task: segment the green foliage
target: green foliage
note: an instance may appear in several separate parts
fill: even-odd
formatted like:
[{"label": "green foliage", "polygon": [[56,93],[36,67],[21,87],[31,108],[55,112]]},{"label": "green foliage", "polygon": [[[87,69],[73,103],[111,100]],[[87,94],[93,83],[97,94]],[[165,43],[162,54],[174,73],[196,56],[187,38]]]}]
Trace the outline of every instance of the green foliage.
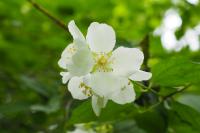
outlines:
[{"label": "green foliage", "polygon": [[196,84],[198,84],[200,80],[200,64],[199,64],[196,62],[194,62],[186,58],[181,57],[172,57],[168,59],[165,59],[156,64],[152,69],[153,76],[152,81],[154,83],[163,86],[172,86],[170,87],[177,86],[183,86],[191,83]]},{"label": "green foliage", "polygon": [[200,95],[196,94],[184,94],[180,96],[179,96],[177,100],[181,103],[191,107],[195,109],[196,111],[200,112],[200,104],[199,99],[200,101]]},{"label": "green foliage", "polygon": [[169,109],[168,118],[169,116],[169,129],[168,127],[169,132],[173,132],[190,133],[198,133],[200,129],[200,116],[199,112],[198,112],[190,107],[187,106],[179,103],[177,102],[173,102],[171,106],[171,109]]},{"label": "green foliage", "polygon": [[[125,119],[133,117],[137,112],[137,110],[134,106],[133,104],[127,104],[123,106],[117,104],[110,101],[106,107],[106,108],[102,110],[101,115],[99,117],[95,116],[95,114],[93,112],[90,101],[87,101],[85,102],[73,110],[72,115],[69,121],[70,124],[80,123],[84,123],[92,121],[99,121],[101,122],[112,121]],[[78,116],[80,117],[77,117]]]}]

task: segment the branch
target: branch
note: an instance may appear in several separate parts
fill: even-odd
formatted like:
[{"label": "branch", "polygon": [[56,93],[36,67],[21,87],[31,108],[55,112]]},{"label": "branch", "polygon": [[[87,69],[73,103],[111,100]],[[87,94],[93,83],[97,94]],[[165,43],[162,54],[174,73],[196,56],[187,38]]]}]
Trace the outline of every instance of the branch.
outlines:
[{"label": "branch", "polygon": [[167,95],[162,98],[162,101],[164,101],[169,98],[172,97],[177,94],[182,92],[187,89],[187,88],[191,86],[191,84],[189,84],[184,87],[173,92]]},{"label": "branch", "polygon": [[65,30],[66,31],[68,31],[67,26],[60,20],[51,14],[45,9],[38,4],[33,0],[27,0],[28,2],[32,4],[35,8],[36,9],[45,15],[49,18],[56,24],[61,28]]},{"label": "branch", "polygon": [[[142,94],[136,102],[139,104],[143,105],[150,102],[151,101],[150,99],[154,98],[154,95],[152,93],[156,94],[157,95],[158,95],[157,92],[158,91],[156,91],[152,88],[152,84],[149,84],[149,81],[143,81],[142,84],[139,85],[146,90],[143,91],[146,92],[144,91],[149,91],[153,92],[148,94],[144,93]],[[146,71],[150,71],[150,68],[148,66],[148,61],[150,56],[149,55],[149,35],[147,34],[142,40],[139,44],[141,47],[144,54],[144,63],[143,61],[144,66],[144,70]],[[147,86],[149,87],[146,87]]]},{"label": "branch", "polygon": [[147,108],[145,111],[141,111],[141,113],[147,112],[148,111],[158,106],[162,103],[169,98],[173,97],[173,96],[182,92],[187,89],[187,88],[191,86],[191,84],[189,84],[185,86],[184,87],[173,92],[163,97],[162,98],[161,100]]}]

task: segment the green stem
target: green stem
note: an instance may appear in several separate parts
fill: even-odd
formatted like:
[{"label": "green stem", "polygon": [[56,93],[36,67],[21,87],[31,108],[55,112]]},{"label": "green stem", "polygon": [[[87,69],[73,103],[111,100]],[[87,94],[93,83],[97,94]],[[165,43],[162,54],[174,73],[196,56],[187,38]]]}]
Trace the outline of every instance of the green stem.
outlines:
[{"label": "green stem", "polygon": [[33,0],[26,0],[33,5],[34,8],[35,6],[35,10],[36,9],[42,13],[50,19],[56,24],[60,27],[66,31],[68,31],[67,26],[64,24],[66,23],[64,23],[60,20],[48,12],[48,11],[38,4]]},{"label": "green stem", "polygon": [[144,89],[141,90],[144,92],[152,91],[151,92],[153,93],[159,96],[160,96],[157,91],[154,90],[150,87],[153,85],[151,85],[148,87],[144,85],[143,84],[138,82],[134,82],[134,83]]},{"label": "green stem", "polygon": [[180,89],[178,89],[175,91],[167,95],[162,98],[163,100],[163,101],[177,94],[182,92],[191,86],[191,84],[189,84]]},{"label": "green stem", "polygon": [[184,91],[192,85],[190,84],[189,84],[185,86],[184,87],[173,92],[165,96],[161,97],[161,100],[154,104],[147,108],[149,109],[146,110],[141,112],[143,113],[148,111],[156,107],[165,101],[169,98],[173,97],[175,95],[180,93]]}]

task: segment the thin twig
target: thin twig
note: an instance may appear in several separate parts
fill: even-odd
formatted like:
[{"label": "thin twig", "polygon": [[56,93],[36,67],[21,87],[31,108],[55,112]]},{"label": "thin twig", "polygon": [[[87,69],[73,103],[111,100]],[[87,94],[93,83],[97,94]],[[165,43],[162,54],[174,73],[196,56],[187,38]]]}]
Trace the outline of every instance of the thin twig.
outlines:
[{"label": "thin twig", "polygon": [[191,86],[191,84],[190,84],[186,85],[186,86],[171,93],[161,98],[161,100],[154,104],[149,107],[147,107],[149,108],[141,113],[143,113],[148,111],[156,107],[165,101],[169,98],[173,97],[173,96],[182,92]]},{"label": "thin twig", "polygon": [[48,11],[38,4],[33,0],[27,0],[28,2],[32,4],[35,8],[36,9],[45,15],[49,18],[56,24],[61,28],[65,30],[66,31],[68,31],[67,27],[64,22],[63,22],[48,12]]},{"label": "thin twig", "polygon": [[162,100],[163,101],[177,94],[182,92],[186,89],[192,85],[190,84],[187,85],[180,89],[178,89],[175,91],[163,97]]},{"label": "thin twig", "polygon": [[137,82],[135,82],[133,83],[143,88],[144,88],[147,92],[149,88],[141,83]]},{"label": "thin twig", "polygon": [[155,94],[159,96],[158,92],[154,90],[150,87],[148,87],[144,85],[143,84],[138,82],[135,82],[133,83],[141,87],[141,88],[145,88],[141,90],[144,92],[146,92],[150,91]]}]

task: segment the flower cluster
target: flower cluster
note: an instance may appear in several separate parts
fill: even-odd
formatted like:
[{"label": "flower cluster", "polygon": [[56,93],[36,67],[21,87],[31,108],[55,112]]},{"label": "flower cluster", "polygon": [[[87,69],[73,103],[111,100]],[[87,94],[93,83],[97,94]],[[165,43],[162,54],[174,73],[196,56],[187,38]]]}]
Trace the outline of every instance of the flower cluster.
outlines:
[{"label": "flower cluster", "polygon": [[59,66],[66,71],[60,73],[62,76],[62,83],[68,83],[68,88],[71,93],[73,98],[81,100],[86,99],[89,97],[92,97],[92,106],[94,111],[97,116],[99,116],[102,108],[106,106],[108,100],[111,100],[119,104],[124,104],[132,102],[135,100],[135,94],[131,80],[138,81],[147,80],[151,78],[152,74],[148,72],[141,71],[140,68],[142,64],[144,57],[143,53],[139,49],[135,48],[131,48],[119,47],[113,51],[116,42],[116,38],[115,33],[112,27],[106,24],[99,23],[95,22],[91,23],[87,32],[86,39],[76,25],[74,21],[70,21],[68,25],[69,30],[73,38],[73,42],[66,47],[62,53],[60,60],[58,62]]}]

